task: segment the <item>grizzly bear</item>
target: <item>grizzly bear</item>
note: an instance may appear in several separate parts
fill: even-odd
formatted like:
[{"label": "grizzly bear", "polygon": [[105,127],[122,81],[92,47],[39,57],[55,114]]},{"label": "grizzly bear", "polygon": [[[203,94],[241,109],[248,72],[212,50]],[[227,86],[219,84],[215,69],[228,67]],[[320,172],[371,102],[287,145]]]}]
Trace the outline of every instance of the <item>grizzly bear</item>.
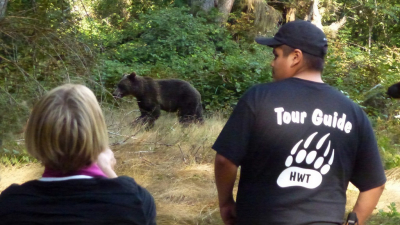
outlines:
[{"label": "grizzly bear", "polygon": [[389,87],[387,91],[387,93],[390,97],[395,98],[400,98],[400,82],[395,84],[394,84]]},{"label": "grizzly bear", "polygon": [[169,112],[178,112],[179,122],[184,125],[187,125],[194,122],[203,123],[201,99],[201,95],[195,88],[185,81],[177,79],[155,79],[139,76],[134,72],[129,75],[124,75],[117,85],[116,89],[113,93],[114,98],[121,98],[127,95],[132,95],[136,98],[141,114],[133,123],[133,125],[142,124],[140,125],[147,124],[147,128],[153,127],[155,121],[160,117],[160,109]]}]

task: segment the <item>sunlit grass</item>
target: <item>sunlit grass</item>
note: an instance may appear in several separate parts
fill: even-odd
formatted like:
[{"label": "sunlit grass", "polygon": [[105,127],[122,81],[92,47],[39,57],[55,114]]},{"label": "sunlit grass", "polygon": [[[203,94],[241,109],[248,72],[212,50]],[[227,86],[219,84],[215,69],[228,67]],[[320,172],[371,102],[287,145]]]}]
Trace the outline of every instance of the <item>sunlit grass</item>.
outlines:
[{"label": "sunlit grass", "polygon": [[172,113],[162,113],[152,129],[147,131],[142,127],[132,128],[130,124],[140,113],[132,103],[124,103],[117,109],[105,109],[106,118],[109,128],[111,144],[118,162],[116,170],[119,175],[125,175],[133,177],[139,184],[145,187],[152,193],[157,205],[157,224],[222,224],[219,214],[217,195],[213,173],[213,162],[215,154],[211,147],[226,121],[219,113],[206,118],[204,125],[194,124],[183,128],[178,122],[176,114]]}]

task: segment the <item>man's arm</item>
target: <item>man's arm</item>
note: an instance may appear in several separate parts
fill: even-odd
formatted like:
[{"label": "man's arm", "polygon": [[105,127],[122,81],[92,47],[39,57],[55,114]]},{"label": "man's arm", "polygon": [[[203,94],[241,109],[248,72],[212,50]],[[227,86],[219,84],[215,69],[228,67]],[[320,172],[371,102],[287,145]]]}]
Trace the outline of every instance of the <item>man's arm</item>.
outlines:
[{"label": "man's arm", "polygon": [[385,184],[381,186],[377,187],[360,193],[358,197],[357,201],[353,210],[357,215],[358,219],[358,224],[360,225],[364,225],[366,221],[371,214],[377,204],[380,197],[384,189]]},{"label": "man's arm", "polygon": [[233,163],[229,160],[223,156],[217,153],[215,160],[215,176],[219,202],[220,212],[222,218],[225,224],[228,225],[235,224],[236,218],[236,204],[233,198],[233,189],[237,174],[238,167]]}]

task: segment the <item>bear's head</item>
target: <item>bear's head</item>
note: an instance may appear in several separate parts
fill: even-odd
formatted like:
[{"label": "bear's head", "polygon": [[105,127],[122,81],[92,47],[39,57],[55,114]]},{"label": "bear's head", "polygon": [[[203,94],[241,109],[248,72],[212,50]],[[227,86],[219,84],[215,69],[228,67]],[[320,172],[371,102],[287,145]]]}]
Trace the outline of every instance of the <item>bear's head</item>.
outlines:
[{"label": "bear's head", "polygon": [[390,97],[395,98],[400,98],[400,82],[395,84],[394,84],[389,87],[387,93]]},{"label": "bear's head", "polygon": [[124,75],[122,79],[119,82],[114,92],[113,91],[113,96],[116,98],[121,98],[127,95],[132,95],[136,97],[140,95],[142,91],[142,87],[143,85],[141,79],[143,77],[137,76],[135,72],[132,72],[132,73],[128,75]]}]

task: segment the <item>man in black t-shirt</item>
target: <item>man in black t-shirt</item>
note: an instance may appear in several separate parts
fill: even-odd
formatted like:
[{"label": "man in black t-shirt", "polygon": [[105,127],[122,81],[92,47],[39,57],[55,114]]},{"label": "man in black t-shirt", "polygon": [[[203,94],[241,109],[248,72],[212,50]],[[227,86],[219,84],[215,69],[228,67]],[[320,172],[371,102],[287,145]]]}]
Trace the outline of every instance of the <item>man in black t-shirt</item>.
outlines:
[{"label": "man in black t-shirt", "polygon": [[[367,117],[361,108],[335,89],[324,83],[321,78],[327,47],[327,41],[323,32],[311,23],[304,21],[295,21],[284,24],[273,38],[256,38],[257,43],[272,47],[275,57],[271,64],[275,82],[257,85],[248,90],[240,100],[213,147],[217,152],[215,163],[215,172],[221,215],[225,224],[255,225],[260,224],[285,224],[290,225],[299,224],[342,224],[345,211],[346,189],[350,181],[361,191],[353,211],[357,213],[360,225],[364,223],[376,205],[383,190],[386,179],[372,128]],[[232,192],[239,165],[241,167],[240,178],[236,202],[233,197]]]}]

